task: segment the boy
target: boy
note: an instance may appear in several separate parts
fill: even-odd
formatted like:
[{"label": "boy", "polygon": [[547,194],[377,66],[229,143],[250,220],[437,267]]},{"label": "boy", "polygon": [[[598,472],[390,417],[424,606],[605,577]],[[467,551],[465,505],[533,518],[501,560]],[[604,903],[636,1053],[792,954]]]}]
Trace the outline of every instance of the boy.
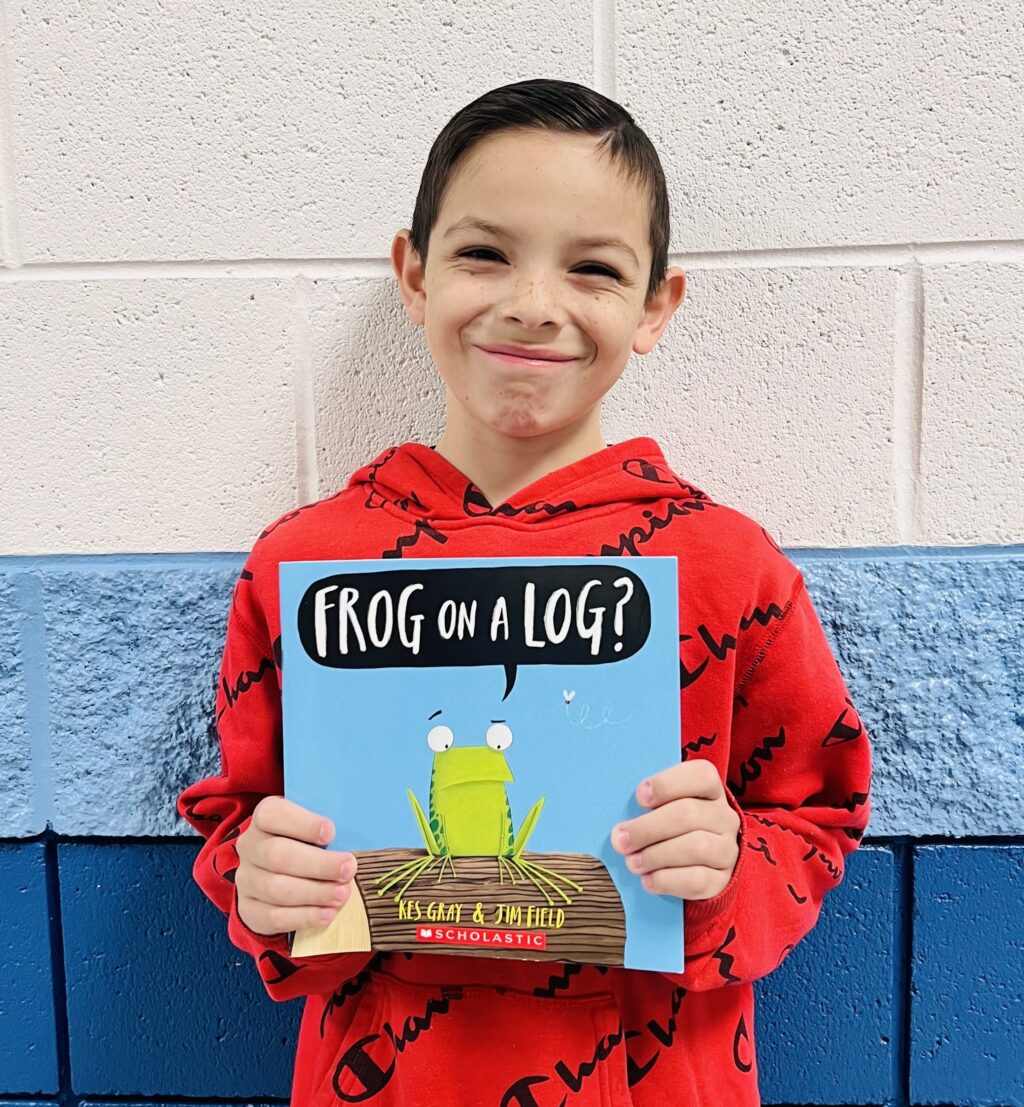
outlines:
[{"label": "boy", "polygon": [[[391,254],[406,312],[424,335],[446,387],[447,421],[435,448],[412,442],[385,450],[332,497],[285,514],[259,536],[234,591],[216,707],[224,771],[185,790],[178,809],[208,839],[195,862],[195,879],[227,916],[231,941],[254,956],[272,998],[306,997],[294,1075],[292,1107],[350,1103],[532,1107],[571,1104],[747,1106],[758,1102],[751,981],[772,971],[811,927],[869,820],[869,745],[798,571],[759,525],[676,476],[649,437],[606,446],[599,429],[600,404],[629,359],[653,348],[684,296],[685,273],[667,268],[668,204],[660,163],[650,142],[621,106],[580,85],[540,79],[492,90],[455,115],[432,146],[410,229],[396,234]],[[324,848],[335,832],[325,819],[282,798],[277,565],[281,560],[451,556],[623,555],[679,556],[682,759],[635,787],[646,813],[608,830],[646,890],[685,901],[685,972],[676,975],[599,967],[426,954],[290,957],[287,932],[329,922],[350,893],[354,855]]]}]

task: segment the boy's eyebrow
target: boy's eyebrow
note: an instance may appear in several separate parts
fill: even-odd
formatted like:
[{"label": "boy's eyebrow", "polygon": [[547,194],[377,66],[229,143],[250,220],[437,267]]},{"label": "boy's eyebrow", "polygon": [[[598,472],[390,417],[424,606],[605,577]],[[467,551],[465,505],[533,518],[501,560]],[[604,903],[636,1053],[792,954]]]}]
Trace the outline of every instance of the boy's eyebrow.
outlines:
[{"label": "boy's eyebrow", "polygon": [[428,717],[428,721],[429,721],[442,714],[442,710],[437,710]]},{"label": "boy's eyebrow", "polygon": [[[448,228],[443,237],[447,238],[460,231],[468,229],[475,229],[499,237],[516,238],[513,233],[487,221],[471,216],[465,216]],[[633,249],[621,238],[613,237],[589,237],[574,239],[572,245],[595,248],[604,247],[610,247],[622,249],[629,253],[638,266],[639,261]]]}]

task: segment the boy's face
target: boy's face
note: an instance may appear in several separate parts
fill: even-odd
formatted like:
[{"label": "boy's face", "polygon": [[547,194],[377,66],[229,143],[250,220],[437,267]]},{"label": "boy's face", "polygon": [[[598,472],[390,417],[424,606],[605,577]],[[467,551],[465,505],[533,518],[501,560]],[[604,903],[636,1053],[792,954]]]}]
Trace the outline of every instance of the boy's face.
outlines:
[{"label": "boy's face", "polygon": [[[426,270],[408,245],[408,231],[396,235],[391,254],[410,320],[424,325],[427,345],[448,390],[448,425],[456,421],[473,437],[530,438],[567,429],[599,436],[600,400],[621,375],[631,352],[645,353],[653,347],[685,293],[683,270],[671,268],[655,301],[644,305],[652,256],[648,238],[648,198],[598,151],[594,137],[535,131],[502,131],[479,142],[453,177],[430,238]],[[479,348],[500,344],[531,347],[572,358],[538,365],[506,363]],[[503,229],[503,235],[472,227],[452,229],[465,219],[478,219]],[[626,246],[574,244],[580,238],[619,238]]]}]

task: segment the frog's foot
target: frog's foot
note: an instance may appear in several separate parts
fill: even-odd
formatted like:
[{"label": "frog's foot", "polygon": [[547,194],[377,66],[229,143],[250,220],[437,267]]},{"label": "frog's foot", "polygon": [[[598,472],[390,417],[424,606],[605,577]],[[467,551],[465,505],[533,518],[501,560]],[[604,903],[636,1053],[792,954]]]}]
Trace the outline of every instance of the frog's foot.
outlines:
[{"label": "frog's foot", "polygon": [[546,900],[549,906],[553,906],[554,901],[547,889],[549,887],[561,897],[566,904],[571,904],[571,898],[562,888],[561,883],[580,893],[584,891],[583,887],[569,878],[555,871],[526,860],[520,855],[514,855],[506,860],[511,867],[536,886]]},{"label": "frog's foot", "polygon": [[497,858],[499,871],[499,883],[504,884],[506,872],[510,881],[513,885],[523,878],[521,877],[517,878],[517,870],[511,859],[499,854]]},{"label": "frog's foot", "polygon": [[441,864],[437,880],[438,885],[442,882],[446,867],[450,868],[452,877],[456,879],[457,875],[452,855],[444,855],[441,859]]},{"label": "frog's foot", "polygon": [[435,855],[428,854],[424,857],[405,862],[377,878],[375,882],[378,886],[378,895],[382,895],[397,883],[405,880],[394,898],[397,903],[408,887],[422,874],[428,871],[436,864],[441,863],[443,873],[444,859]]}]

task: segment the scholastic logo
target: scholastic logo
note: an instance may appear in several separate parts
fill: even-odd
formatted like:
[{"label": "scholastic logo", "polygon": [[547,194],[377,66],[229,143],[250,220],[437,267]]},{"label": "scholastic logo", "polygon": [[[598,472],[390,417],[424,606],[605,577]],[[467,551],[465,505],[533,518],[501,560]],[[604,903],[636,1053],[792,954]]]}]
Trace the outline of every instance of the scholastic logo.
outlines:
[{"label": "scholastic logo", "polygon": [[417,942],[466,946],[475,946],[517,948],[526,948],[534,950],[546,950],[546,934],[542,932],[456,927],[418,927],[416,933]]}]

